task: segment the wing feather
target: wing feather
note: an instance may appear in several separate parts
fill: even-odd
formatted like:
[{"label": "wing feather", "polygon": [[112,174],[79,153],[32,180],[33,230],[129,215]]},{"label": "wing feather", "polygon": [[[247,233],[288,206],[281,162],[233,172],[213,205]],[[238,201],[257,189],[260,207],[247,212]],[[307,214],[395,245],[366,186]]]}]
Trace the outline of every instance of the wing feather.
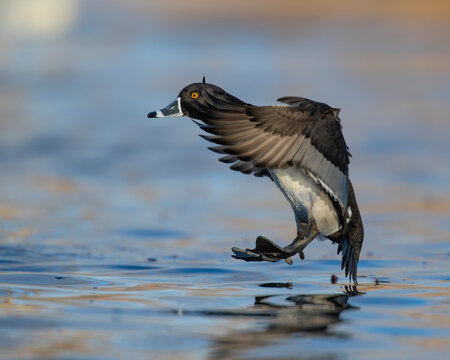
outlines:
[{"label": "wing feather", "polygon": [[207,100],[207,104],[211,111],[197,117],[204,123],[197,123],[201,128],[212,135],[202,135],[205,139],[218,145],[209,148],[214,151],[226,155],[220,158],[221,162],[231,163],[231,169],[248,174],[253,173],[260,176],[268,173],[263,170],[293,166],[303,169],[331,195],[338,201],[342,209],[347,209],[348,187],[348,175],[349,153],[343,137],[340,122],[336,115],[328,105],[302,98],[290,97],[280,98],[279,100],[291,106],[270,106],[258,107],[247,104],[229,104],[212,96]]}]

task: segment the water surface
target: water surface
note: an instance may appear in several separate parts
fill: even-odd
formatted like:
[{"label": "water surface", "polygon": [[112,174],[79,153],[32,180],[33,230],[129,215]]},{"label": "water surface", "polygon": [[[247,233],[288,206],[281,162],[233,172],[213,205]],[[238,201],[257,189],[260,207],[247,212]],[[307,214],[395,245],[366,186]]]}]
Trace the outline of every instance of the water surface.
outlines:
[{"label": "water surface", "polygon": [[[204,6],[197,0],[192,8],[173,8],[174,4],[126,2],[38,0],[31,19],[18,2],[6,1],[0,5],[0,168],[0,358],[67,359],[351,359],[446,358],[449,353],[450,169],[449,165],[450,59],[449,27],[443,11],[403,11],[400,5],[389,12],[352,8],[345,12],[329,4],[329,11],[287,3],[282,6],[241,7],[239,11]],[[200,80],[202,76],[250,103],[275,104],[275,98],[286,95],[306,96],[342,108],[342,124],[352,156],[351,175],[365,223],[366,236],[359,267],[360,285],[356,292],[343,276],[335,247],[328,242],[315,242],[306,249],[304,261],[252,264],[231,259],[231,246],[250,247],[261,233],[283,244],[294,238],[295,225],[289,206],[270,182],[229,171],[197,136],[199,129],[188,119],[148,120],[145,114],[168,104],[186,84]],[[333,285],[331,275],[339,277]]]}]

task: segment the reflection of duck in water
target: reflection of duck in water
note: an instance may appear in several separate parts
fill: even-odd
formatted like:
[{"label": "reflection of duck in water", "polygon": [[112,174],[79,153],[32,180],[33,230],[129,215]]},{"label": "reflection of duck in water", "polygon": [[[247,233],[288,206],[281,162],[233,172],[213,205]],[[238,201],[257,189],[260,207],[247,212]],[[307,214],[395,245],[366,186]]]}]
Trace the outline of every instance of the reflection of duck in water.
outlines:
[{"label": "reflection of duck in water", "polygon": [[[254,322],[260,326],[254,326],[246,331],[232,331],[214,339],[214,348],[208,359],[229,359],[244,358],[247,352],[251,354],[253,350],[263,349],[271,344],[275,345],[279,343],[284,344],[289,334],[302,333],[317,336],[345,336],[345,334],[333,330],[331,326],[341,322],[340,315],[343,311],[355,308],[348,304],[349,297],[358,294],[350,292],[341,294],[301,294],[287,297],[279,296],[270,296],[256,297],[254,307],[240,313],[236,311],[231,312],[227,315],[252,317],[261,321]],[[301,352],[297,352],[296,358],[302,358]],[[305,354],[305,358],[310,358]]]},{"label": "reflection of duck in water", "polygon": [[306,294],[308,295],[298,294],[300,295],[290,296],[284,300],[292,304],[281,307],[275,303],[270,302],[273,296],[256,297],[255,301],[255,305],[265,308],[278,308],[275,319],[271,322],[270,327],[272,331],[283,332],[316,331],[326,331],[330,325],[340,321],[340,313],[344,310],[352,308],[348,303],[349,294]]},{"label": "reflection of duck in water", "polygon": [[363,227],[352,184],[349,179],[348,168],[350,155],[343,136],[339,116],[339,109],[332,108],[325,104],[298,97],[285,97],[277,99],[289,106],[256,106],[243,102],[216,86],[204,83],[194,83],[184,88],[174,102],[162,110],[149,113],[148,117],[188,116],[201,120],[203,124],[197,123],[201,128],[215,136],[202,136],[206,139],[219,145],[209,148],[214,151],[225,155],[218,160],[232,164],[231,169],[258,176],[266,176],[273,180],[292,206],[297,224],[297,236],[290,245],[282,248],[263,236],[257,238],[255,248],[251,250],[233,249],[234,257],[247,261],[266,261],[275,262],[283,259],[292,264],[290,257],[298,253],[303,260],[303,249],[319,235],[339,244],[338,253],[342,251],[342,266],[353,281],[357,283],[357,266],[363,239]]}]

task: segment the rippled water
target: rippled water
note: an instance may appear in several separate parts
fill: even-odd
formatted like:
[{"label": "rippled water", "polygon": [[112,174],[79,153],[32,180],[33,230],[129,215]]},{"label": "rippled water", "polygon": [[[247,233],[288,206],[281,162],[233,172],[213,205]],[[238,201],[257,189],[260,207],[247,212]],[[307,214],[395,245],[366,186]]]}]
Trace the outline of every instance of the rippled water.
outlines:
[{"label": "rippled water", "polygon": [[[0,298],[0,358],[69,359],[351,359],[446,358],[450,352],[450,266],[450,170],[449,161],[450,61],[449,26],[440,15],[427,12],[370,16],[355,9],[344,15],[299,8],[287,1],[285,8],[242,8],[238,13],[222,8],[184,7],[175,11],[172,4],[125,2],[36,0],[32,18],[15,0],[0,4]],[[289,206],[270,182],[229,171],[197,136],[199,130],[187,119],[147,120],[146,114],[169,103],[187,83],[199,81],[203,76],[246,101],[257,104],[274,104],[274,99],[284,95],[307,96],[342,108],[343,130],[352,153],[351,174],[367,231],[359,268],[360,284],[356,292],[343,276],[335,247],[328,242],[314,242],[305,251],[306,259],[293,264],[245,263],[230,258],[232,246],[251,247],[260,233],[285,244],[294,237],[295,225]],[[336,284],[331,283],[331,275],[339,277]]]}]

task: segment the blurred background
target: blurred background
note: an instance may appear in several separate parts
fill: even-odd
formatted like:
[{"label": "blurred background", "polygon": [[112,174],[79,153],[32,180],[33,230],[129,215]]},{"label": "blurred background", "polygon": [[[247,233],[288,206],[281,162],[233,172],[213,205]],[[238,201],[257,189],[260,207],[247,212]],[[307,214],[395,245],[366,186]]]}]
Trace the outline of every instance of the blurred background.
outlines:
[{"label": "blurred background", "polygon": [[[384,358],[396,357],[410,339],[412,323],[427,330],[416,332],[411,358],[443,354],[449,350],[446,339],[450,325],[448,314],[448,266],[450,231],[450,1],[345,1],[239,0],[218,1],[58,0],[2,0],[0,4],[0,251],[0,357],[69,358],[96,354],[97,358],[119,358],[133,350],[136,358],[171,358],[171,351],[183,351],[186,358],[214,358],[217,338],[227,329],[235,332],[242,322],[201,316],[180,319],[139,313],[145,320],[130,319],[130,309],[163,310],[206,307],[203,297],[211,283],[218,284],[217,297],[205,303],[220,308],[252,305],[255,292],[245,270],[253,269],[252,281],[307,281],[306,291],[330,292],[331,287],[321,287],[339,267],[339,260],[329,243],[310,244],[305,255],[311,262],[284,270],[284,264],[252,266],[229,259],[231,246],[251,247],[260,233],[287,244],[296,234],[290,207],[270,181],[229,171],[197,135],[201,131],[187,118],[147,119],[147,113],[167,105],[185,85],[205,79],[243,100],[258,105],[276,104],[275,98],[289,95],[307,97],[342,109],[341,116],[344,133],[352,155],[350,172],[367,230],[359,269],[363,290],[370,290],[374,279],[385,276],[393,302],[426,291],[432,303],[415,303],[398,318],[406,324],[388,346],[380,334],[391,329],[392,314],[377,301],[363,299],[355,327],[367,337],[349,345],[384,345]],[[362,358],[335,343],[332,351],[320,342],[303,344],[314,358]],[[277,341],[275,349],[266,349],[264,355],[275,358],[298,355],[299,343],[292,342],[282,349]],[[384,323],[367,327],[364,311],[368,306]],[[229,358],[258,358],[261,354],[248,352],[248,343],[243,351]],[[148,263],[156,263],[167,275],[151,273]],[[148,334],[155,321],[168,324]],[[425,304],[434,310],[417,319]],[[224,280],[221,271],[237,271]],[[246,300],[235,302],[233,290]],[[210,270],[191,270],[206,263]],[[90,322],[95,311],[97,328]],[[185,325],[196,334],[186,335]],[[189,291],[177,289],[188,284]],[[140,329],[140,336],[129,329]]]}]

